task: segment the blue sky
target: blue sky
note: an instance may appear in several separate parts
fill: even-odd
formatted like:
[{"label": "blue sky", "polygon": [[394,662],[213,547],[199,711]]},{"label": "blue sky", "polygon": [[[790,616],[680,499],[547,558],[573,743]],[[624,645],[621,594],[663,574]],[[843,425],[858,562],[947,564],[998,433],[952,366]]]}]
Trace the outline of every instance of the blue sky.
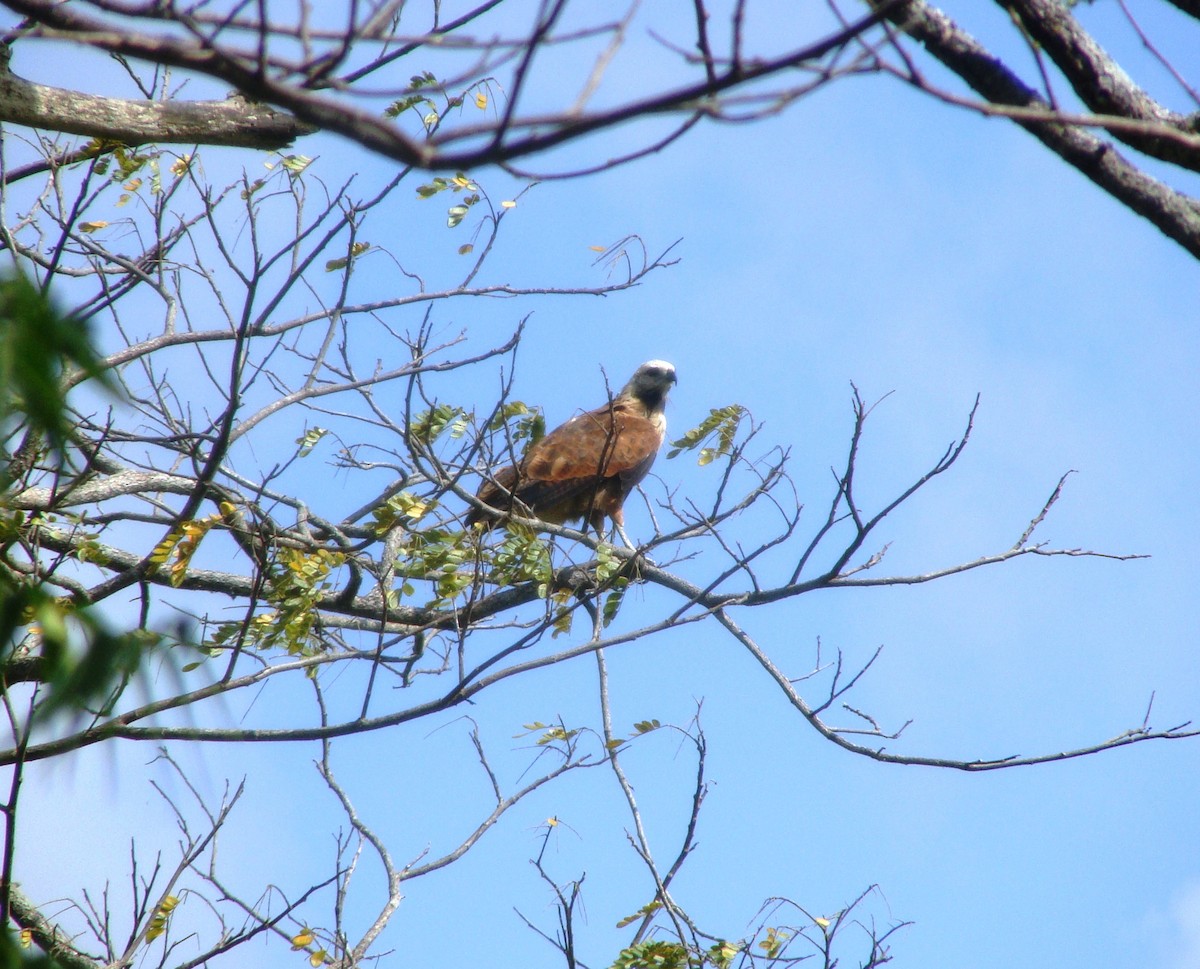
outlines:
[{"label": "blue sky", "polygon": [[[673,360],[681,377],[669,410],[674,431],[694,426],[711,408],[739,401],[764,423],[761,444],[791,447],[793,480],[811,522],[818,522],[850,431],[850,381],[881,404],[870,422],[859,469],[862,504],[883,502],[919,475],[960,431],[977,392],[983,398],[971,444],[958,465],[889,521],[880,540],[892,542],[881,573],[921,572],[1008,548],[1066,470],[1077,470],[1040,534],[1053,545],[1152,556],[1132,563],[1087,559],[1023,560],[918,587],[821,593],[738,618],[796,676],[810,668],[816,639],[858,661],[886,648],[851,700],[891,727],[914,720],[893,750],[968,758],[1040,753],[1093,743],[1140,724],[1152,692],[1155,728],[1200,716],[1196,563],[1200,345],[1196,262],[1009,123],[969,116],[877,78],[845,81],[760,125],[704,126],[662,154],[578,182],[542,183],[519,201],[486,281],[519,284],[597,282],[591,248],[638,232],[653,253],[678,240],[680,264],[615,297],[452,305],[441,323],[490,344],[532,310],[515,395],[542,404],[551,424],[603,399],[602,366],[615,384],[648,357]],[[692,626],[610,654],[616,719],[686,722],[702,699],[712,783],[696,851],[675,894],[703,925],[744,933],[762,897],[785,894],[815,912],[832,912],[873,883],[881,886],[874,916],[915,922],[893,940],[897,966],[1190,968],[1200,959],[1199,743],[1152,743],[1068,763],[978,775],[876,765],[832,748],[792,713],[748,657],[714,627]],[[384,944],[462,964],[555,965],[555,955],[513,916],[513,906],[548,928],[553,912],[527,864],[547,815],[566,822],[552,840],[555,873],[566,879],[587,870],[588,961],[605,966],[621,937],[607,928],[648,899],[632,854],[624,846],[617,788],[599,770],[523,805],[457,867],[413,884]],[[30,894],[61,898],[105,876],[123,882],[130,834],[154,832],[170,852],[172,823],[146,782],[149,748],[89,749],[70,763],[31,769],[21,854],[55,859],[26,877]],[[398,858],[444,848],[486,807],[487,790],[466,746],[464,720],[347,741],[336,756],[361,810],[392,842]],[[330,865],[330,803],[311,770],[312,748],[177,751],[215,793],[227,777],[249,776],[246,803],[227,833],[223,854],[245,884],[297,885]],[[595,667],[587,660],[498,689],[472,710],[510,784],[529,761],[512,736],[530,719],[596,723]],[[670,856],[691,781],[686,749],[662,733],[627,758],[652,838]],[[366,236],[448,277],[467,228],[446,230],[441,199],[408,206],[392,226],[377,219]],[[351,171],[380,182],[391,166],[329,138],[298,145],[332,184]],[[708,495],[714,476],[684,458],[655,466],[664,483],[688,496]],[[294,699],[269,694],[229,718],[269,716]],[[463,393],[482,408],[497,381],[484,367]],[[257,159],[208,150],[211,165],[255,168]],[[503,175],[473,173],[496,199],[512,191]],[[382,260],[362,292],[391,285]],[[646,534],[649,521],[631,502],[630,533]],[[297,955],[273,953],[271,965],[302,965]],[[1103,3],[1080,15],[1108,17]]]}]

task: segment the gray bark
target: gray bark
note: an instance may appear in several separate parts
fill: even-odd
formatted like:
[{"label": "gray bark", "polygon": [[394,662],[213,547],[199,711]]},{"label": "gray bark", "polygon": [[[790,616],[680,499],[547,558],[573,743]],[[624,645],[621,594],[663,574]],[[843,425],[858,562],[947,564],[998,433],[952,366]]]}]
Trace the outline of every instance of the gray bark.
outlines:
[{"label": "gray bark", "polygon": [[221,101],[166,101],[130,100],[96,96],[34,83],[0,70],[0,121],[46,130],[77,134],[130,145],[149,144],[198,144],[273,150],[285,148],[297,138],[317,129],[290,115],[236,95]]}]

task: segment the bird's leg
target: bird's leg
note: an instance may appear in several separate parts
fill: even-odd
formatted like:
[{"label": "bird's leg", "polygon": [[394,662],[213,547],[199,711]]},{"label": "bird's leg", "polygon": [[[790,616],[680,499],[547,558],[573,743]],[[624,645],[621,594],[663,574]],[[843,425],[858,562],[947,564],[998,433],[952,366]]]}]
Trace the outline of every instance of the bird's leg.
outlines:
[{"label": "bird's leg", "polygon": [[615,532],[619,535],[625,546],[634,554],[630,560],[630,568],[629,577],[634,581],[641,581],[641,566],[643,562],[653,564],[645,554],[640,552],[635,544],[631,541],[624,528],[623,513],[621,509],[616,509],[611,516]]},{"label": "bird's leg", "polygon": [[[623,510],[619,507],[612,510],[609,514],[613,525],[613,529],[620,537],[628,549],[635,552],[637,547],[631,542],[624,528]],[[604,514],[600,512],[592,523],[599,537],[603,538],[605,534],[604,525]]]}]

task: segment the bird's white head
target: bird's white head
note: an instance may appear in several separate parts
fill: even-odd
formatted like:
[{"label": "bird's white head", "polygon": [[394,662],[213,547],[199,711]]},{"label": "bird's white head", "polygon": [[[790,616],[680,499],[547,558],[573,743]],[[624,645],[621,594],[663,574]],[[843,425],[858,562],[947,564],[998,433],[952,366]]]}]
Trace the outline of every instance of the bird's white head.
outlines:
[{"label": "bird's white head", "polygon": [[656,359],[642,364],[634,373],[627,386],[636,393],[640,389],[656,389],[661,393],[665,394],[669,387],[677,382],[677,376],[675,368],[672,364],[664,360]]},{"label": "bird's white head", "polygon": [[622,395],[635,398],[643,403],[649,412],[662,412],[669,389],[678,381],[674,366],[670,362],[655,359],[642,364],[635,372],[622,391]]}]

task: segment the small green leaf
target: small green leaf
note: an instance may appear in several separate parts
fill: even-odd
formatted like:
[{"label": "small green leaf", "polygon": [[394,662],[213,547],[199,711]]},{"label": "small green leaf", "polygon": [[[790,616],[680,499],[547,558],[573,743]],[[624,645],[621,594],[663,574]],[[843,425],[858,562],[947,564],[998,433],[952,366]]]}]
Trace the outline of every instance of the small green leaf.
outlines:
[{"label": "small green leaf", "polygon": [[[23,413],[35,435],[43,435],[53,450],[60,452],[65,447],[73,426],[67,414],[61,380],[65,373],[79,371],[96,380],[109,392],[116,393],[116,386],[91,347],[86,323],[71,315],[60,312],[41,289],[21,274],[11,271],[0,275],[0,423],[12,412]],[[3,484],[3,475],[0,471],[0,488]]]},{"label": "small green leaf", "polygon": [[319,427],[313,427],[305,432],[303,436],[297,439],[295,443],[300,446],[297,454],[299,458],[307,457],[319,441],[328,433],[327,429]]},{"label": "small green leaf", "polygon": [[408,426],[409,433],[418,441],[427,446],[431,445],[445,432],[449,430],[451,438],[457,440],[465,434],[468,424],[468,413],[461,408],[446,404],[439,404],[415,416]]},{"label": "small green leaf", "polygon": [[621,919],[616,924],[616,928],[623,928],[656,912],[662,908],[662,903],[656,900],[642,907],[634,913]]},{"label": "small green leaf", "polygon": [[429,198],[448,188],[449,184],[445,178],[441,177],[435,177],[431,182],[417,187],[416,191],[419,197],[424,198]]},{"label": "small green leaf", "polygon": [[305,155],[294,154],[283,156],[281,163],[285,169],[294,174],[301,174],[312,163],[313,159]]},{"label": "small green leaf", "polygon": [[424,105],[431,109],[435,106],[423,95],[416,94],[407,96],[399,99],[391,103],[384,111],[384,115],[389,118],[395,118],[406,111],[419,105]]},{"label": "small green leaf", "polygon": [[[672,442],[672,449],[668,452],[667,459],[673,459],[684,451],[701,448],[698,461],[701,466],[709,464],[717,458],[731,452],[741,423],[748,411],[740,405],[734,404],[718,409],[712,409],[709,415],[701,424],[685,433],[683,437]],[[705,446],[713,435],[716,436],[716,446]]]}]

